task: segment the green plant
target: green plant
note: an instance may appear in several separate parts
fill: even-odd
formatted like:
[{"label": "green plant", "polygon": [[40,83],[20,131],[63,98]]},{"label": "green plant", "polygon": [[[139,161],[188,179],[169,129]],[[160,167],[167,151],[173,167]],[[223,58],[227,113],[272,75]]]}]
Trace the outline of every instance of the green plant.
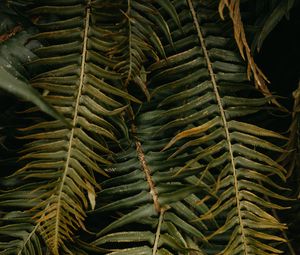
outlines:
[{"label": "green plant", "polygon": [[[264,39],[274,26],[294,6],[294,1],[287,1],[286,5],[271,0],[271,9],[268,1],[243,2],[245,6],[265,11],[262,19],[260,11],[249,15],[238,9],[243,6],[237,1],[98,0],[33,0],[29,2],[11,1],[2,5],[6,13],[5,19],[14,28],[12,18],[19,14],[22,32],[18,33],[8,28],[9,33],[3,37],[0,47],[19,48],[30,61],[21,58],[13,59],[22,72],[1,67],[0,74],[5,80],[0,84],[3,89],[29,100],[54,118],[40,112],[36,106],[21,103],[19,116],[24,119],[15,132],[21,144],[18,148],[20,167],[7,172],[1,183],[0,205],[2,212],[0,227],[0,254],[109,254],[113,255],[148,254],[280,254],[285,248],[287,224],[282,224],[274,210],[284,209],[292,202],[285,186],[286,170],[275,159],[287,153],[283,145],[286,138],[258,121],[260,116],[272,118],[270,113],[278,111],[277,98],[270,93],[266,85],[267,79],[254,62],[247,39],[260,47]],[[247,26],[258,24],[251,32]],[[272,20],[266,13],[272,9]]]}]

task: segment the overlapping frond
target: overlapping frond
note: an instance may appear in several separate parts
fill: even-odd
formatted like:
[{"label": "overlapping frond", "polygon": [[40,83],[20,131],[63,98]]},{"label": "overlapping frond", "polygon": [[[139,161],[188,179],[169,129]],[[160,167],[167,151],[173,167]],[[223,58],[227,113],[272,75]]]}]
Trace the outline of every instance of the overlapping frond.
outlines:
[{"label": "overlapping frond", "polygon": [[[262,194],[277,199],[286,199],[266,187],[280,188],[268,174],[275,175],[284,180],[285,170],[277,163],[268,156],[268,151],[282,152],[281,148],[266,140],[266,138],[284,139],[280,135],[252,124],[236,120],[242,117],[260,111],[269,99],[262,98],[251,98],[243,96],[252,92],[247,80],[246,69],[232,47],[230,33],[224,33],[225,23],[223,29],[217,18],[217,12],[214,5],[188,1],[188,6],[183,2],[177,2],[177,8],[190,13],[190,20],[182,27],[185,37],[181,41],[182,35],[178,29],[174,31],[174,47],[178,53],[171,55],[172,46],[166,48],[166,52],[170,54],[166,60],[159,61],[150,67],[152,74],[149,84],[153,84],[152,101],[161,108],[135,118],[145,125],[150,122],[152,126],[141,134],[164,133],[164,138],[180,129],[184,130],[176,135],[165,148],[167,155],[171,146],[170,163],[175,158],[179,162],[173,177],[185,173],[190,175],[192,170],[196,170],[197,182],[204,180],[215,187],[216,195],[211,198],[216,201],[202,219],[227,215],[224,224],[215,232],[208,236],[222,235],[227,242],[222,253],[227,254],[256,254],[281,253],[278,249],[273,246],[270,241],[285,241],[280,237],[272,234],[272,230],[285,228],[268,212],[269,208],[281,209],[281,207],[262,198]],[[119,222],[123,224],[138,220],[127,218],[128,214],[111,224],[109,228],[120,227]],[[115,210],[124,206],[131,206],[132,198],[120,203],[111,204]],[[139,203],[151,200],[151,196],[147,193],[135,197]],[[157,200],[164,196],[162,192],[150,192],[157,195]],[[139,217],[145,217],[141,208],[134,213],[141,213]],[[185,159],[181,158],[184,151],[188,155]],[[131,167],[136,167],[135,163],[129,161]],[[153,208],[147,217],[152,216],[154,212]],[[127,169],[126,164],[122,164],[122,170]],[[174,144],[178,144],[174,152]],[[141,140],[149,141],[148,137]],[[180,143],[184,138],[186,142]],[[156,123],[160,128],[155,128]],[[185,161],[185,166],[180,166]],[[199,190],[204,191],[202,186]]]},{"label": "overlapping frond", "polygon": [[[121,77],[124,88],[127,88],[130,82],[138,86],[149,101],[150,96],[146,86],[146,71],[144,65],[146,62],[158,60],[160,56],[165,55],[161,40],[157,31],[156,27],[160,27],[160,31],[170,42],[172,41],[168,25],[152,1],[135,1],[129,0],[127,1],[115,1],[112,5],[111,1],[99,1],[98,6],[108,12],[114,9],[116,13],[119,13],[119,19],[114,23],[107,17],[103,18],[104,24],[99,28],[99,32],[104,39],[114,37],[114,42],[107,53],[107,56],[113,65],[107,66],[118,73]],[[173,5],[165,6],[164,1],[157,1],[157,4],[166,8]]]},{"label": "overlapping frond", "polygon": [[[147,54],[155,59],[158,59],[156,52],[150,45],[149,40],[154,46],[155,44],[158,51],[163,51],[159,37],[152,28],[155,24],[146,16],[153,17],[157,17],[155,15],[159,14],[150,2],[146,3],[142,1],[127,1],[127,5],[123,12],[123,18],[120,22],[119,27],[115,27],[118,37],[117,47],[113,49],[109,53],[113,59],[115,59],[117,63],[114,67],[115,70],[122,75],[125,85],[131,80],[141,84],[142,80],[142,67],[147,57],[145,54]],[[122,2],[126,4],[126,0]]]},{"label": "overlapping frond", "polygon": [[134,135],[134,142],[127,151],[118,155],[118,162],[110,168],[112,178],[101,183],[102,189],[99,193],[98,208],[92,213],[102,218],[106,213],[122,212],[121,217],[119,216],[108,225],[103,227],[101,231],[97,233],[98,239],[91,244],[106,249],[108,254],[132,254],[168,254],[187,253],[194,250],[198,254],[202,254],[192,238],[197,238],[200,242],[206,242],[202,232],[206,227],[202,222],[198,221],[198,215],[208,210],[205,204],[197,205],[201,200],[194,194],[199,194],[200,198],[209,192],[208,186],[203,184],[195,175],[198,167],[187,173],[177,174],[180,167],[180,161],[185,161],[189,156],[185,155],[175,160],[166,160],[172,154],[160,152],[162,144],[166,144],[167,139],[162,139],[160,134],[152,135],[158,131],[160,126],[153,125],[149,129],[149,123],[141,120],[150,116],[155,112],[149,111],[137,118],[137,122],[142,121]]},{"label": "overlapping frond", "polygon": [[[208,210],[205,204],[197,205],[201,201],[195,194],[203,195],[210,191],[208,186],[203,184],[195,175],[196,170],[177,175],[182,159],[184,163],[190,156],[185,154],[179,159],[167,161],[173,152],[162,153],[161,150],[176,133],[160,132],[162,125],[158,119],[163,116],[163,112],[157,113],[157,100],[153,99],[148,103],[144,103],[136,114],[132,108],[127,114],[127,123],[131,131],[130,137],[131,143],[126,142],[121,146],[124,148],[129,147],[125,151],[116,155],[116,163],[109,168],[111,178],[101,183],[102,190],[98,193],[97,208],[92,213],[94,217],[103,218],[108,213],[117,216],[110,224],[104,224],[101,231],[96,231],[94,223],[92,227],[97,233],[97,239],[90,244],[105,250],[104,254],[166,254],[187,253],[191,251],[201,254],[199,243],[194,242],[194,237],[206,242],[202,232],[207,227],[197,219],[198,215]],[[173,45],[173,41],[170,37],[170,32],[166,32],[168,18],[180,29],[177,13],[171,12],[176,10],[173,4],[159,1],[160,9],[148,8],[150,14],[154,13],[160,19],[159,26],[153,33],[164,34],[166,44]],[[158,47],[150,38],[149,43],[153,48]],[[129,1],[134,6],[138,6],[138,1]],[[155,16],[149,16],[150,21],[155,20]],[[137,25],[143,24],[143,20]],[[155,115],[157,118],[154,122]]]},{"label": "overlapping frond", "polygon": [[[110,168],[113,178],[102,183],[103,189],[99,194],[99,208],[94,212],[100,216],[109,211],[117,211],[122,214],[97,233],[98,239],[91,243],[107,250],[114,254],[156,254],[167,254],[196,252],[200,254],[205,251],[215,254],[272,254],[282,253],[271,242],[285,242],[275,232],[284,228],[270,213],[271,208],[281,209],[282,207],[269,201],[265,196],[277,199],[286,199],[272,190],[279,188],[272,176],[285,180],[285,170],[269,156],[269,151],[283,153],[282,149],[268,140],[285,139],[281,135],[250,123],[238,121],[242,117],[256,113],[266,107],[270,98],[252,98],[253,90],[247,78],[247,69],[235,48],[234,38],[226,23],[222,22],[218,15],[218,4],[207,1],[175,1],[174,6],[182,20],[182,27],[178,27],[173,18],[168,21],[172,37],[172,44],[165,40],[166,59],[159,60],[147,68],[148,76],[148,86],[151,97],[150,103],[143,106],[134,118],[136,123],[132,124],[133,141],[129,149],[118,157],[118,162]],[[214,252],[206,242],[206,237],[217,243]],[[218,218],[219,227],[205,220]],[[146,232],[144,225],[141,232],[138,223],[146,225]],[[211,227],[207,231],[205,222]],[[137,243],[133,248],[129,243]]]}]

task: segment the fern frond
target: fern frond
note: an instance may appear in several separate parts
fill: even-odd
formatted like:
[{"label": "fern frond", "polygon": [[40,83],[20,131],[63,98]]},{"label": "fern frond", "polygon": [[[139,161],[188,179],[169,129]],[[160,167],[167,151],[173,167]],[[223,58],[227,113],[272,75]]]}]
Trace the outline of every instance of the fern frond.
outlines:
[{"label": "fern frond", "polygon": [[[101,27],[103,21],[100,14],[105,14],[105,10],[96,1],[70,1],[63,3],[56,1],[35,1],[29,11],[29,15],[42,15],[36,22],[41,31],[32,38],[40,41],[44,44],[34,52],[40,57],[29,63],[29,69],[35,74],[30,84],[42,90],[46,100],[52,104],[56,110],[63,114],[72,127],[66,127],[62,122],[45,120],[19,130],[23,133],[20,139],[32,140],[25,147],[21,160],[26,163],[15,175],[24,175],[33,182],[37,181],[35,190],[41,191],[39,198],[40,202],[33,209],[36,213],[34,218],[39,224],[39,231],[50,248],[53,254],[70,253],[65,241],[72,241],[74,231],[80,228],[84,229],[85,211],[88,207],[88,201],[94,207],[94,198],[91,194],[95,188],[100,188],[94,177],[95,173],[99,173],[104,176],[109,176],[99,164],[110,165],[109,157],[113,153],[110,146],[117,146],[117,136],[124,130],[122,113],[126,109],[125,100],[139,101],[125,92],[121,90],[121,75],[114,71],[105,69],[108,63],[114,63],[106,56],[115,43],[112,37],[103,37]],[[119,10],[110,17],[118,20],[120,15]]]},{"label": "fern frond", "polygon": [[[198,55],[190,59],[191,64],[196,57],[202,59],[198,61],[199,65],[190,76],[196,79],[205,79],[209,81],[194,99],[187,100],[187,102],[170,113],[173,115],[177,114],[186,115],[190,109],[194,109],[195,113],[174,122],[170,122],[164,128],[177,126],[186,129],[176,135],[165,148],[165,151],[181,141],[185,141],[180,148],[172,157],[189,150],[195,151],[196,157],[188,162],[180,171],[188,171],[194,163],[207,164],[201,178],[205,178],[206,172],[217,171],[215,185],[217,198],[215,204],[211,206],[209,212],[202,216],[202,220],[227,214],[224,224],[214,233],[208,236],[209,240],[216,235],[231,234],[224,250],[217,254],[257,254],[282,253],[278,249],[274,248],[268,240],[284,242],[283,238],[269,233],[270,229],[282,229],[286,227],[281,224],[269,213],[262,208],[268,208],[283,209],[278,205],[267,201],[260,197],[263,193],[272,198],[287,200],[288,199],[265,187],[273,182],[270,177],[265,178],[264,173],[271,172],[284,180],[285,170],[265,153],[269,151],[284,152],[281,148],[267,141],[263,137],[275,137],[279,139],[284,139],[278,134],[235,119],[259,111],[267,103],[267,99],[253,99],[240,97],[242,93],[223,91],[223,84],[229,83],[233,86],[243,86],[247,79],[246,70],[241,67],[239,61],[235,61],[220,55],[212,54],[211,50],[216,51],[220,46],[210,41],[210,37],[218,30],[212,30],[211,19],[205,17],[202,3],[196,3],[188,0],[188,5],[199,47]],[[177,89],[178,96],[183,97],[179,88],[189,80],[182,78],[175,81],[163,84],[157,90]],[[222,50],[230,50],[224,43]],[[177,67],[170,67],[168,72],[172,72]],[[202,76],[196,76],[202,72]]]},{"label": "fern frond", "polygon": [[[36,255],[40,255],[44,254],[44,242],[38,232],[39,227],[39,223],[37,223],[32,219],[33,213],[27,210],[36,205],[38,201],[32,200],[39,195],[39,192],[28,193],[28,188],[33,185],[26,184],[14,189],[5,191],[1,189],[0,202],[1,213],[0,226],[0,253],[4,255],[7,254],[27,255],[31,254]],[[19,180],[12,177],[4,180],[7,187]]]},{"label": "fern frond", "polygon": [[35,224],[32,220],[30,215],[26,215],[26,213],[16,212],[11,212],[1,218],[1,222],[6,225],[0,226],[0,237],[1,235],[0,250],[1,254],[13,254],[22,255],[20,254],[29,255],[43,255],[43,243],[42,239],[38,236],[38,231],[39,224]]}]

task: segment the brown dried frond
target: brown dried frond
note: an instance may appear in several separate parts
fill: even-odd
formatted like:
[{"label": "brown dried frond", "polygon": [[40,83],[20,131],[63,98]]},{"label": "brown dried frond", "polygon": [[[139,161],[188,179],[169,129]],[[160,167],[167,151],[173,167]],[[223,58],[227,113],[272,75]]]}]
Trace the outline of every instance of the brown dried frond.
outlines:
[{"label": "brown dried frond", "polygon": [[[261,91],[264,95],[268,97],[272,96],[272,94],[269,90],[267,86],[269,81],[260,68],[256,64],[251,53],[251,51],[247,41],[243,24],[240,11],[240,0],[220,0],[219,5],[219,12],[222,19],[224,19],[224,8],[227,7],[229,12],[229,15],[233,22],[234,34],[235,39],[241,55],[243,59],[248,61],[247,74],[249,81],[251,77],[251,73],[253,74],[255,85],[255,87]],[[274,99],[270,100],[276,105],[280,106],[278,102]]]}]

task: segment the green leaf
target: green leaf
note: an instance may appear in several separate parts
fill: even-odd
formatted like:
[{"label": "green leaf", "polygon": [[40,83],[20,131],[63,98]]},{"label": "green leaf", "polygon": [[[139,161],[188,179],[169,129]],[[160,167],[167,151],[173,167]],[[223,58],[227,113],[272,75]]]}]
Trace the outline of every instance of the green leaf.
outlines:
[{"label": "green leaf", "polygon": [[44,100],[40,94],[27,83],[26,82],[15,77],[4,69],[3,67],[0,67],[0,75],[2,78],[0,82],[0,88],[10,93],[22,98],[35,104],[43,111],[47,113],[55,118],[60,120],[69,125],[69,124],[62,115],[58,112],[48,103]]}]

